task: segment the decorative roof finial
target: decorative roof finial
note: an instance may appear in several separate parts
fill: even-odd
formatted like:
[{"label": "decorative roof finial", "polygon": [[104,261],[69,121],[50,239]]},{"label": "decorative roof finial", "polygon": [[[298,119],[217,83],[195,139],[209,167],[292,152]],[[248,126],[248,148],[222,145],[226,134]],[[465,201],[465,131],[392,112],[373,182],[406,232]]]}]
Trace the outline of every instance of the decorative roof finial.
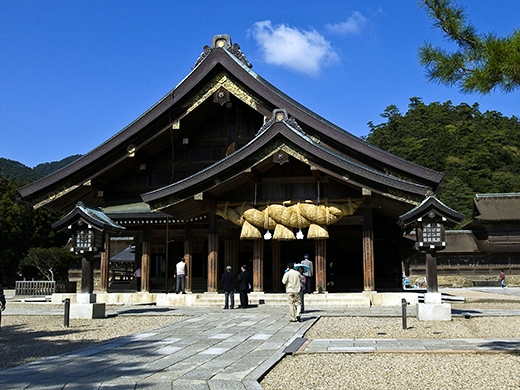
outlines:
[{"label": "decorative roof finial", "polygon": [[197,60],[195,64],[192,69],[196,67],[209,55],[212,50],[217,49],[224,49],[231,53],[245,65],[250,68],[252,68],[252,64],[248,62],[246,56],[242,52],[238,44],[232,44],[230,36],[226,34],[222,34],[216,35],[212,38],[212,46],[204,46],[203,51]]}]

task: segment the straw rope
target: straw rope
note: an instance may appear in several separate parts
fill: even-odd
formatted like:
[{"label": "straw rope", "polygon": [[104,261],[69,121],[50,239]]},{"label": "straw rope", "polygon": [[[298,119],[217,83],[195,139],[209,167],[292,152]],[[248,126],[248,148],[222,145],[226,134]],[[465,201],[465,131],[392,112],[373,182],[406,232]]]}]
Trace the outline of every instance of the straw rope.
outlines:
[{"label": "straw rope", "polygon": [[349,198],[345,204],[334,204],[316,205],[304,203],[299,203],[287,207],[283,205],[268,204],[262,209],[254,208],[245,202],[237,207],[229,207],[228,201],[223,208],[217,208],[216,214],[242,227],[241,239],[260,239],[262,236],[259,229],[275,230],[274,239],[285,240],[295,239],[292,229],[310,228],[307,238],[328,238],[327,226],[335,223],[345,216],[352,215],[361,206],[362,200]]}]

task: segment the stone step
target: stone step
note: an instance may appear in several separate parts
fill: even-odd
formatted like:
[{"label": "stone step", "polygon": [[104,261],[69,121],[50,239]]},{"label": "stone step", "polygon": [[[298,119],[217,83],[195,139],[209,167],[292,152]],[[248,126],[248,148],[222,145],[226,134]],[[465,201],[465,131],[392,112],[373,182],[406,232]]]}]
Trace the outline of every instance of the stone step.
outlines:
[{"label": "stone step", "polygon": [[[96,302],[111,304],[155,304],[162,307],[175,306],[224,306],[224,293],[189,293],[185,294],[145,293],[96,293]],[[396,307],[402,305],[402,298],[406,299],[407,305],[416,305],[419,301],[419,294],[413,293],[388,293],[362,292],[360,293],[341,293],[305,294],[305,305],[309,307],[364,307],[377,306]],[[253,305],[282,306],[287,305],[287,296],[283,293],[267,293],[251,292],[249,296],[249,302]],[[62,303],[65,298],[69,298],[71,302],[76,302],[76,294],[56,294],[52,296],[52,303]],[[239,303],[239,293],[235,293],[235,301]]]}]

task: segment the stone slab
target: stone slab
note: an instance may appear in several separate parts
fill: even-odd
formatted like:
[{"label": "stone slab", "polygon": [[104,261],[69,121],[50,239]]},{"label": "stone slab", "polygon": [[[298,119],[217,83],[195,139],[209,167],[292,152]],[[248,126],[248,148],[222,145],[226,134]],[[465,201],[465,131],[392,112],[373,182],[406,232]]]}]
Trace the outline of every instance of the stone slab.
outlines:
[{"label": "stone slab", "polygon": [[446,303],[442,303],[438,304],[434,303],[417,303],[417,319],[421,321],[451,321],[451,305]]},{"label": "stone slab", "polygon": [[83,319],[106,318],[106,310],[105,303],[71,303],[70,308],[70,319]]}]

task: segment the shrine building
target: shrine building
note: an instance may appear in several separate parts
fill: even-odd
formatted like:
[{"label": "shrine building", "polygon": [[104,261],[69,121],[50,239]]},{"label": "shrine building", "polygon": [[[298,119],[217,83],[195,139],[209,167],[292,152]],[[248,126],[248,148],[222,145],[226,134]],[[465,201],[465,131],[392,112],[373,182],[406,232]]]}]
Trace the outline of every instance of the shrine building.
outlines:
[{"label": "shrine building", "polygon": [[[170,290],[176,262],[184,258],[188,266],[187,290],[193,292],[217,292],[220,288],[220,276],[229,264],[237,274],[241,265],[247,265],[253,277],[253,292],[283,292],[281,280],[288,261],[298,262],[308,253],[316,268],[312,286],[319,292],[393,291],[401,288],[401,254],[410,246],[397,222],[399,217],[419,204],[427,195],[438,194],[443,174],[401,159],[374,146],[338,127],[295,101],[253,71],[241,48],[226,35],[216,35],[204,50],[185,78],[153,106],[114,136],[61,170],[19,189],[20,196],[36,208],[45,207],[67,214],[80,202],[89,207],[99,208],[110,218],[125,229],[123,234],[135,257],[130,271],[141,268],[141,292]],[[110,292],[115,286],[108,261],[121,251],[121,237],[111,237],[100,257],[100,292]]]}]

